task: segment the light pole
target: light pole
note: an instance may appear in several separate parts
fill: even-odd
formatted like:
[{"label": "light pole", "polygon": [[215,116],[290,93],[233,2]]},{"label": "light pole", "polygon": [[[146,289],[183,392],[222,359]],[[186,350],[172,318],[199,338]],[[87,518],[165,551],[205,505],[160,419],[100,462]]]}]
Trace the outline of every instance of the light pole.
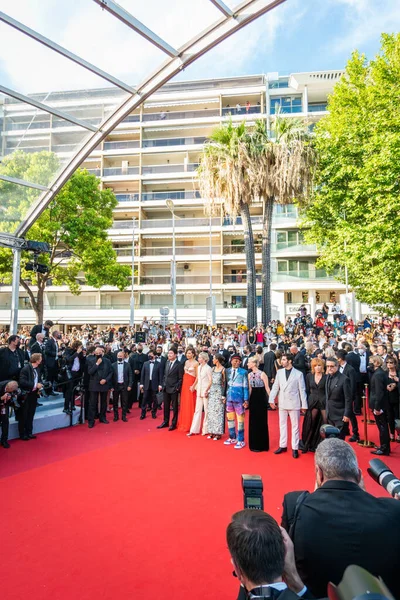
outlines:
[{"label": "light pole", "polygon": [[176,258],[175,235],[175,220],[174,203],[169,198],[166,202],[167,208],[171,211],[172,215],[172,237],[173,249],[172,253],[173,255],[171,267],[171,291],[173,298],[173,302],[174,326],[177,322],[177,305],[176,282]]},{"label": "light pole", "polygon": [[134,274],[135,252],[135,216],[132,219],[132,252],[131,265],[132,269],[131,282],[130,310],[130,327],[134,329],[134,311],[135,307],[134,298]]}]

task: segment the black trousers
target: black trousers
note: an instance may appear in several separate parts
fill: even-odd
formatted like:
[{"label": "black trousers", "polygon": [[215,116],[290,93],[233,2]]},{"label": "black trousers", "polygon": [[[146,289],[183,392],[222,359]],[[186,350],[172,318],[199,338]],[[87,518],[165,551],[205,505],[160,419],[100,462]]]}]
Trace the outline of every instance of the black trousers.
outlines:
[{"label": "black trousers", "polygon": [[113,403],[114,417],[118,417],[118,408],[119,400],[121,401],[122,417],[126,416],[128,408],[128,392],[124,384],[119,384],[114,388],[113,395]]},{"label": "black trousers", "polygon": [[94,423],[96,414],[98,409],[98,398],[100,394],[100,421],[106,420],[107,400],[108,390],[100,392],[96,391],[90,391],[89,403],[88,412],[88,419],[89,423]]},{"label": "black trousers", "polygon": [[379,431],[380,449],[384,452],[390,453],[390,444],[389,429],[387,415],[386,411],[383,411],[383,413],[379,415],[374,414],[374,418]]},{"label": "black trousers", "polygon": [[356,394],[354,404],[354,411],[357,412],[362,412],[363,401],[362,398],[365,392],[365,384],[368,384],[368,375],[365,373],[360,373],[360,377],[361,379],[356,384]]},{"label": "black trousers", "polygon": [[[128,405],[129,409],[131,409],[134,402],[138,401],[139,395],[140,397],[139,387],[140,375],[134,374],[133,377],[133,382],[132,389],[128,394]],[[140,399],[139,401],[139,406],[140,404]]]},{"label": "black trousers", "polygon": [[343,420],[337,421],[338,420],[333,420],[328,416],[327,420],[328,424],[332,425],[340,430],[340,431],[339,439],[345,440],[345,437],[350,434],[349,433],[349,424],[346,422],[341,421]]},{"label": "black trousers", "polygon": [[390,432],[393,435],[395,435],[395,420],[400,418],[399,417],[399,403],[395,404],[393,403],[389,403],[388,406],[388,420]]},{"label": "black trousers", "polygon": [[358,423],[355,413],[353,411],[352,413],[349,418],[350,418],[350,421],[353,435],[358,436],[359,436],[359,432]]},{"label": "black trousers", "polygon": [[149,389],[144,391],[141,406],[142,411],[145,411],[148,405],[152,410],[152,412],[156,412],[158,407],[157,398],[157,392],[158,391]]},{"label": "black trousers", "polygon": [[1,436],[0,441],[2,443],[7,442],[9,433],[9,408],[10,407],[6,406],[5,413],[0,415]]},{"label": "black trousers", "polygon": [[19,436],[22,437],[32,435],[33,431],[33,422],[36,410],[37,399],[38,397],[37,391],[33,391],[28,393],[21,407],[18,411],[18,420]]},{"label": "black trousers", "polygon": [[80,377],[78,372],[72,372],[72,379],[64,383],[61,389],[65,390],[64,391],[64,410],[72,410],[75,405],[74,393],[74,389]]},{"label": "black trousers", "polygon": [[55,387],[57,383],[58,368],[57,363],[56,365],[50,366],[46,366],[47,378],[53,385]]},{"label": "black trousers", "polygon": [[171,425],[176,427],[178,418],[178,392],[170,393],[164,391],[164,421],[169,424],[170,416],[170,410],[171,404],[173,411],[173,416]]}]

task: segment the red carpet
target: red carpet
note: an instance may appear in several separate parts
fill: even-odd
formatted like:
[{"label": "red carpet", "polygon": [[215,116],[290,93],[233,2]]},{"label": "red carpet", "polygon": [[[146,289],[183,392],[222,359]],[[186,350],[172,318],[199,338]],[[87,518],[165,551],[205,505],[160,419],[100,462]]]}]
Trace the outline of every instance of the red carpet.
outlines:
[{"label": "red carpet", "polygon": [[[265,508],[279,520],[283,493],[296,489],[314,489],[313,454],[302,455],[296,462],[290,455],[275,456],[271,453],[253,454],[246,448],[239,451],[199,436],[189,439],[182,433],[155,429],[160,419],[139,421],[139,411],[135,408],[128,424],[122,422],[98,425],[92,430],[82,426],[43,434],[28,443],[13,441],[9,451],[0,448],[1,509],[0,538],[2,557],[1,595],[8,600],[15,600],[28,597],[34,600],[93,600],[174,599],[234,598],[237,588],[225,543],[225,529],[233,512],[242,508],[241,473],[257,473],[263,476]],[[277,448],[277,415],[269,412],[271,448]],[[400,443],[386,463],[400,475]],[[358,446],[357,452],[364,474],[371,454]],[[377,495],[387,494],[366,475],[367,490]],[[376,440],[375,426],[369,426],[370,435]]]}]

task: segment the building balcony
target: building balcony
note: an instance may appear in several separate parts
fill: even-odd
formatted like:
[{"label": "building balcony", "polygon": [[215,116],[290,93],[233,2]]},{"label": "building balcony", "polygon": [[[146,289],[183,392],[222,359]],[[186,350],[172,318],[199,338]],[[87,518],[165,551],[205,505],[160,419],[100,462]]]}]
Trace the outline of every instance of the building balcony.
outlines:
[{"label": "building balcony", "polygon": [[138,140],[130,140],[126,141],[116,141],[104,142],[104,146],[103,147],[104,151],[115,150],[120,150],[133,149],[140,148],[140,141]]},{"label": "building balcony", "polygon": [[140,166],[134,166],[125,168],[121,167],[107,167],[103,169],[103,177],[120,176],[140,175],[139,174],[140,170]]},{"label": "building balcony", "polygon": [[[202,218],[189,218],[175,219],[175,229],[189,228],[191,229],[200,227],[205,228],[210,228],[210,218],[204,217]],[[141,230],[168,228],[172,234],[172,227],[173,223],[172,219],[149,219],[141,221]],[[211,226],[220,226],[220,218],[215,218],[211,218]]]},{"label": "building balcony", "polygon": [[178,164],[172,164],[154,165],[142,166],[142,175],[162,174],[171,173],[175,173],[194,172],[198,168],[199,164],[197,163],[189,163],[185,164],[182,163]]},{"label": "building balcony", "polygon": [[261,114],[261,105],[252,105],[249,107],[244,106],[238,107],[226,107],[222,108],[222,116],[245,116],[251,114]]},{"label": "building balcony", "polygon": [[308,112],[326,112],[327,110],[327,102],[320,102],[322,103],[309,104],[308,107]]},{"label": "building balcony", "polygon": [[[176,246],[175,251],[176,256],[185,256],[196,257],[197,255],[204,260],[204,256],[210,256],[210,246]],[[141,253],[141,257],[173,257],[173,247],[153,247],[143,248],[142,246]],[[213,256],[220,254],[220,246],[212,246],[211,249]]]},{"label": "building balcony", "polygon": [[184,146],[187,145],[203,145],[208,138],[204,136],[197,136],[195,137],[166,138],[156,139],[147,139],[142,141],[142,148],[151,148]]},{"label": "building balcony", "polygon": [[164,203],[169,199],[173,200],[194,199],[201,199],[200,192],[196,190],[190,190],[188,191],[182,191],[160,192],[154,192],[142,193],[141,198],[142,201],[160,201]]},{"label": "building balcony", "polygon": [[160,121],[170,120],[191,119],[213,117],[217,117],[221,115],[219,109],[204,109],[202,110],[176,111],[166,112],[164,111],[156,113],[144,113],[142,119],[143,122]]},{"label": "building balcony", "polygon": [[138,202],[140,199],[140,195],[139,193],[125,194],[120,194],[116,193],[115,196],[119,203],[131,203]]},{"label": "building balcony", "polygon": [[[176,283],[178,287],[193,286],[209,286],[210,280],[210,276],[198,275],[176,275]],[[170,289],[171,283],[171,278],[170,274],[165,276],[144,276],[140,277],[140,286],[166,286],[167,289]],[[212,284],[221,284],[221,278],[217,275],[212,275]]]}]

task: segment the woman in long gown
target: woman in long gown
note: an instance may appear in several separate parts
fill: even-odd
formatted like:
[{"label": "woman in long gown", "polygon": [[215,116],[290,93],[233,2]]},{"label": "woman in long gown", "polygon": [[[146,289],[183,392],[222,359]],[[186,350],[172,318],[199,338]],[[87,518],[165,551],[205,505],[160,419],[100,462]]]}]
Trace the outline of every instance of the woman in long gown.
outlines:
[{"label": "woman in long gown", "polygon": [[325,369],[325,361],[320,358],[314,358],[311,362],[311,372],[306,375],[306,385],[308,404],[308,408],[304,418],[302,430],[302,437],[299,446],[303,453],[309,451],[315,451],[321,439],[320,434],[321,425],[327,422],[326,413],[325,382],[326,384]]},{"label": "woman in long gown", "polygon": [[226,378],[224,364],[224,359],[223,355],[217,354],[213,357],[212,383],[208,395],[208,417],[207,421],[208,427],[208,439],[219,441],[225,429],[225,405],[226,383]]},{"label": "woman in long gown", "polygon": [[248,358],[248,366],[251,371],[248,376],[249,382],[249,400],[247,404],[249,407],[249,447],[251,451],[257,452],[268,451],[269,447],[268,414],[268,397],[270,393],[268,378],[265,373],[258,368],[258,361],[256,356]]},{"label": "woman in long gown", "polygon": [[196,400],[196,391],[190,391],[197,377],[198,363],[195,357],[195,352],[191,347],[186,352],[186,361],[184,365],[184,375],[182,385],[180,400],[180,407],[177,428],[178,430],[186,433],[190,431],[192,421],[195,410]]}]

